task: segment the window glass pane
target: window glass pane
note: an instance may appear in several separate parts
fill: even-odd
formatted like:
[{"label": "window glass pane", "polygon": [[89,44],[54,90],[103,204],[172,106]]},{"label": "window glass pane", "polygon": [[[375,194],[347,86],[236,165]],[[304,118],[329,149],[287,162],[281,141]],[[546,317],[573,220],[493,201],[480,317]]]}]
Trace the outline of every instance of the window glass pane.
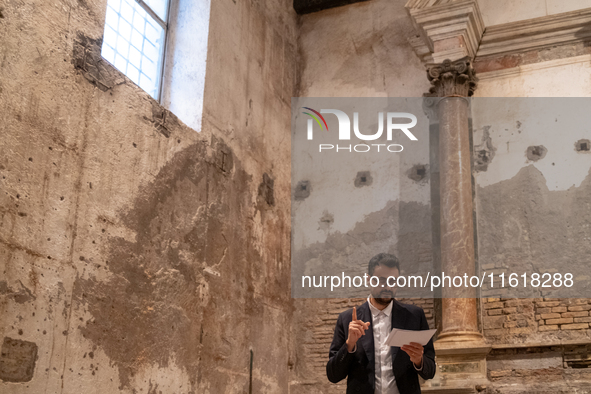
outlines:
[{"label": "window glass pane", "polygon": [[128,65],[127,75],[134,83],[138,84],[139,82],[139,71],[137,68],[130,64],[131,65]]},{"label": "window glass pane", "polygon": [[124,20],[120,20],[119,23],[119,27],[118,34],[120,35],[128,41],[130,40],[132,27],[131,26],[128,22]]},{"label": "window glass pane", "polygon": [[127,22],[131,23],[133,20],[133,14],[134,14],[133,10],[133,6],[128,3],[129,2],[123,1],[121,9],[120,14]]},{"label": "window glass pane", "polygon": [[[119,55],[126,59],[128,58],[129,48],[129,44],[123,37],[119,36],[117,41],[117,45],[116,50]],[[125,72],[125,69],[121,69],[121,71]]]},{"label": "window glass pane", "polygon": [[[103,57],[153,97],[157,99],[160,86],[160,81],[163,59],[163,49],[165,37],[165,30],[134,0],[108,0],[107,10],[102,52]],[[167,8],[167,1],[150,0],[153,4],[163,3]]]},{"label": "window glass pane", "polygon": [[117,13],[120,11],[121,0],[110,0],[108,3],[108,5],[112,7]]},{"label": "window glass pane", "polygon": [[145,28],[145,35],[148,40],[153,44],[155,44],[160,35],[160,31],[161,29],[159,25],[154,25],[150,23],[146,23]]},{"label": "window glass pane", "polygon": [[133,28],[132,34],[131,43],[135,48],[139,50],[143,50],[143,44],[144,38],[143,34],[134,29]]},{"label": "window glass pane", "polygon": [[166,22],[167,21],[168,1],[169,0],[144,0],[144,1],[162,20]]},{"label": "window glass pane", "polygon": [[138,13],[134,14],[133,27],[139,34],[144,34],[146,22],[145,15],[143,16]]},{"label": "window glass pane", "polygon": [[141,66],[141,52],[132,46],[130,49],[129,56],[129,62],[135,66],[135,67],[140,68]]}]

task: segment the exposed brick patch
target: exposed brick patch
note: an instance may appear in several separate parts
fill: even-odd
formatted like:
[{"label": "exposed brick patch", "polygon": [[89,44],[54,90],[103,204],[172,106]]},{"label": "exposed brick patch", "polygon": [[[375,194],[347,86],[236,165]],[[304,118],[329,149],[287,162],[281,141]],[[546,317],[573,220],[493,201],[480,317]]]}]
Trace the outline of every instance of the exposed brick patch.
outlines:
[{"label": "exposed brick patch", "polygon": [[585,329],[589,327],[589,324],[587,323],[575,323],[571,324],[566,324],[561,326],[561,329],[564,330],[572,330]]},{"label": "exposed brick patch", "polygon": [[563,299],[558,301],[542,301],[536,302],[536,311],[539,315],[538,323],[539,325],[539,331],[560,330],[580,330],[589,328],[588,323],[591,322],[591,317],[589,312],[591,309],[591,305],[587,304],[590,299]]},{"label": "exposed brick patch", "polygon": [[547,299],[543,298],[531,299],[518,299],[490,298],[483,300],[483,323],[484,335],[496,341],[501,337],[502,341],[510,339],[512,335],[523,334],[527,336],[537,332],[585,330],[590,328],[591,319],[589,299]]}]

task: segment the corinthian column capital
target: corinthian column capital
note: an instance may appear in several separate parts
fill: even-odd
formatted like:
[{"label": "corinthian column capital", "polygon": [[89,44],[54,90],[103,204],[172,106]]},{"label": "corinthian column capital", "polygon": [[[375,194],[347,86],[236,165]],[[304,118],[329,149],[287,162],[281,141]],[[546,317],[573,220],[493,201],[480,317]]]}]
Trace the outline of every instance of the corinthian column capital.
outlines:
[{"label": "corinthian column capital", "polygon": [[462,59],[454,61],[447,59],[440,63],[427,64],[427,73],[431,86],[428,93],[423,95],[427,97],[471,97],[474,93],[478,80],[476,76],[469,56]]}]

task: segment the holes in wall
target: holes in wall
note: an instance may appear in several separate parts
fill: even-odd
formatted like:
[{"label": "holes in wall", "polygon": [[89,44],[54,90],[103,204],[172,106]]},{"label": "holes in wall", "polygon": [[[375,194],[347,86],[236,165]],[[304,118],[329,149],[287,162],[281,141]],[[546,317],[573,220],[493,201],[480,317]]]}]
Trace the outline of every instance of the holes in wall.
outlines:
[{"label": "holes in wall", "polygon": [[328,212],[329,211],[324,211],[322,216],[319,221],[319,229],[322,230],[329,230],[332,225],[334,222],[334,215]]},{"label": "holes in wall", "polygon": [[537,145],[539,146],[530,146],[527,148],[526,155],[528,160],[533,161],[535,162],[544,158],[547,153],[547,149],[542,145]]},{"label": "holes in wall", "polygon": [[373,179],[369,171],[361,171],[359,172],[358,172],[354,182],[355,187],[371,186]]},{"label": "holes in wall", "polygon": [[578,152],[591,152],[591,141],[588,139],[581,139],[575,143],[575,150]]},{"label": "holes in wall", "polygon": [[423,164],[416,164],[418,165],[414,165],[407,173],[407,176],[411,179],[416,182],[422,182],[427,180],[428,172],[428,166]]},{"label": "holes in wall", "polygon": [[304,181],[300,181],[296,186],[295,191],[295,196],[294,196],[296,201],[300,201],[305,199],[310,196],[311,189],[311,185],[309,181],[305,180]]}]

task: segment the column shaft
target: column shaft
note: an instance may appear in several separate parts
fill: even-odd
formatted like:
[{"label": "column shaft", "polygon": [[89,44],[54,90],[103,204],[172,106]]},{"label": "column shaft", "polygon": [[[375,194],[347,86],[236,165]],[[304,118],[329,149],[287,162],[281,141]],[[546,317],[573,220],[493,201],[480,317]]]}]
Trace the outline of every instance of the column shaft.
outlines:
[{"label": "column shaft", "polygon": [[[468,107],[467,99],[459,97],[446,97],[439,101],[440,185],[441,239],[442,273],[450,277],[467,275],[471,277],[475,273],[474,258],[474,240],[470,151],[469,140]],[[444,287],[442,291],[442,306],[443,310],[442,323],[442,334],[456,331],[471,332],[478,332],[476,298],[475,288],[456,288]]]}]

